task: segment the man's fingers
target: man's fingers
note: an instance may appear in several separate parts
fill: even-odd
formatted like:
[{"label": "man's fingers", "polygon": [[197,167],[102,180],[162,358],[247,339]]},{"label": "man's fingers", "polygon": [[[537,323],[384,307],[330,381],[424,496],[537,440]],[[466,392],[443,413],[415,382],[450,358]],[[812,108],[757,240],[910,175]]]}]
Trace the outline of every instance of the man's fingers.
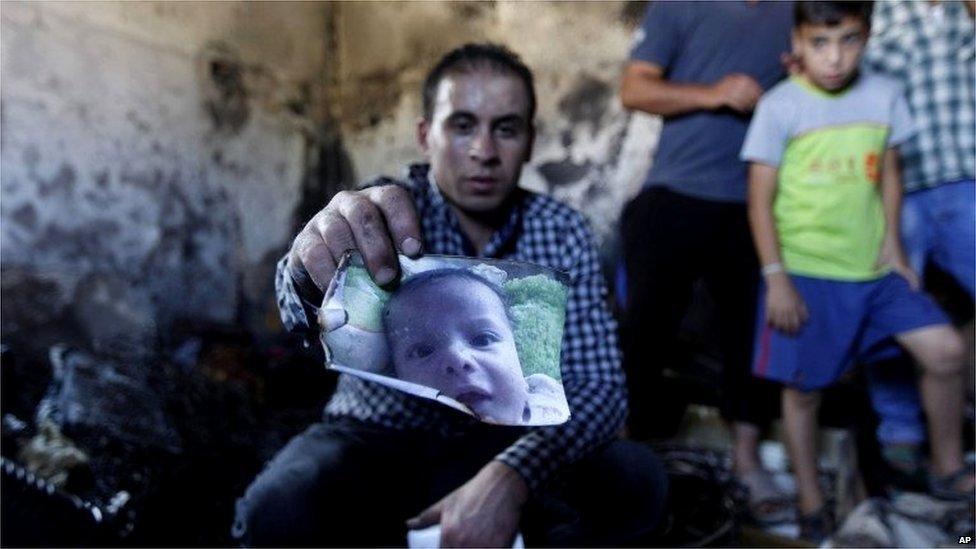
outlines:
[{"label": "man's fingers", "polygon": [[416,210],[408,191],[396,185],[389,185],[368,189],[370,200],[381,210],[393,242],[402,253],[412,257],[418,255],[421,251],[420,225]]},{"label": "man's fingers", "polygon": [[339,206],[339,213],[346,221],[355,241],[355,246],[361,254],[368,270],[373,279],[377,284],[382,285],[389,283],[396,277],[398,269],[398,262],[382,212],[372,201],[362,195],[354,195],[350,194],[347,199],[342,200]]},{"label": "man's fingers", "polygon": [[336,265],[328,249],[324,244],[309,249],[303,261],[310,276],[321,291],[325,292],[335,273],[336,269]]},{"label": "man's fingers", "polygon": [[356,243],[351,228],[344,218],[340,214],[333,212],[326,212],[321,218],[317,226],[317,230],[321,233],[334,263],[337,266],[347,251],[356,249]]},{"label": "man's fingers", "polygon": [[406,523],[407,527],[411,529],[418,529],[427,527],[439,523],[443,506],[443,499],[429,507],[416,516],[407,520]]},{"label": "man's fingers", "polygon": [[312,280],[320,290],[324,292],[335,272],[336,265],[326,244],[318,234],[314,231],[306,229],[296,237],[295,245],[295,256],[308,273]]}]

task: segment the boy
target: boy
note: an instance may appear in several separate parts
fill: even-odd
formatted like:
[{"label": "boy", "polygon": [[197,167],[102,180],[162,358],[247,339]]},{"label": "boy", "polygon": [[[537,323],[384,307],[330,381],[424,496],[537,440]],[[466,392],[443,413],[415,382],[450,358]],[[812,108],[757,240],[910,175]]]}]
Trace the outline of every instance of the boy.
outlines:
[{"label": "boy", "polygon": [[569,415],[561,383],[542,373],[524,377],[517,350],[506,296],[501,288],[475,273],[464,269],[435,269],[408,278],[392,296],[382,315],[396,378],[436,389],[444,395],[464,405],[483,421],[509,425],[542,425],[563,423]]},{"label": "boy", "polygon": [[943,313],[927,297],[916,291],[917,277],[908,266],[899,240],[900,186],[897,147],[911,135],[911,120],[899,87],[883,77],[857,72],[870,27],[871,2],[798,2],[796,8],[792,45],[802,67],[799,74],[773,88],[760,102],[743,146],[742,159],[751,162],[749,181],[749,217],[765,285],[759,312],[754,374],[783,383],[782,408],[788,448],[797,479],[802,537],[820,542],[832,529],[817,480],[815,443],[818,390],[835,382],[851,362],[895,339],[923,366],[921,389],[930,427],[933,468],[932,487],[940,495],[972,498],[973,477],[963,464],[961,441],[963,343]]}]

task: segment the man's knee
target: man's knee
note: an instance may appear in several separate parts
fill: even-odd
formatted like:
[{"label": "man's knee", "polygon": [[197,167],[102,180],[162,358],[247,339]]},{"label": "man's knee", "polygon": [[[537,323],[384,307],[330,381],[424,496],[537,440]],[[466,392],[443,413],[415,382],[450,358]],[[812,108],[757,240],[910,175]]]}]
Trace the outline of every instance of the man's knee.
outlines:
[{"label": "man's knee", "polygon": [[279,452],[256,478],[237,502],[235,519],[232,529],[234,537],[246,545],[291,545],[314,544],[323,520],[330,516],[326,507],[329,500],[326,494],[333,495],[344,490],[345,479],[356,476],[350,465],[348,445],[325,424],[316,424],[295,437]]},{"label": "man's knee", "polygon": [[254,546],[299,544],[308,537],[307,528],[316,522],[310,514],[316,507],[314,500],[315,487],[318,483],[315,477],[313,464],[308,461],[293,463],[276,458],[250,485],[243,496],[237,500],[235,520],[232,529],[232,535],[245,545]]},{"label": "man's knee", "polygon": [[932,333],[918,356],[926,373],[936,376],[945,377],[958,376],[962,371],[966,356],[966,347],[962,338],[955,329],[947,328],[936,332]]},{"label": "man's knee", "polygon": [[663,513],[667,496],[668,478],[662,462],[646,445],[628,440],[617,440],[606,447],[598,458],[602,480],[607,489],[612,490],[609,501],[604,501],[605,509],[614,516],[615,526],[624,537],[621,541],[626,542],[629,537],[632,541],[647,535],[655,529]]}]

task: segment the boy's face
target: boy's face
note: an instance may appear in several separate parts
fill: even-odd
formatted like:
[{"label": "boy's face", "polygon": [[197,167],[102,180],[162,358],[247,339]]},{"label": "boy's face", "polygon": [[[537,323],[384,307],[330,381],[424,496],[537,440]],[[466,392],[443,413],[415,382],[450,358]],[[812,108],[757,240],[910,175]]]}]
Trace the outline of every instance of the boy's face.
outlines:
[{"label": "boy's face", "polygon": [[803,24],[793,31],[792,40],[794,53],[802,59],[803,73],[813,84],[827,91],[836,91],[845,87],[856,74],[868,37],[868,29],[863,21],[856,17],[844,17],[837,26]]},{"label": "boy's face", "polygon": [[416,289],[390,303],[387,326],[394,367],[399,379],[431,387],[467,406],[480,418],[508,424],[521,424],[528,396],[528,390],[517,353],[512,330],[502,300],[489,288],[478,281],[449,278]]}]

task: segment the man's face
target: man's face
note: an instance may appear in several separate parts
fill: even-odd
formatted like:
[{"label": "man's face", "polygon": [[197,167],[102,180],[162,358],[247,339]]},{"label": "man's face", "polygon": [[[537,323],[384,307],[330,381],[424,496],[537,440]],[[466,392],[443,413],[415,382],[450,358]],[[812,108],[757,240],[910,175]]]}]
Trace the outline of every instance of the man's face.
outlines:
[{"label": "man's face", "polygon": [[510,73],[484,68],[462,73],[448,74],[439,82],[430,120],[422,120],[418,126],[418,142],[431,164],[431,172],[444,197],[463,214],[477,218],[497,212],[517,184],[522,166],[530,157],[533,139],[533,131],[529,114],[529,96],[524,83],[516,76]]},{"label": "man's face", "polygon": [[867,41],[868,30],[861,19],[854,17],[845,17],[837,26],[803,24],[793,32],[793,51],[802,59],[803,73],[815,85],[827,91],[836,91],[845,87],[856,73]]},{"label": "man's face", "polygon": [[416,289],[390,303],[387,327],[394,368],[399,379],[431,387],[466,406],[481,419],[506,424],[518,424],[522,422],[528,400],[528,389],[514,342],[514,336],[502,301],[494,291],[478,281],[459,278],[448,278]]}]

